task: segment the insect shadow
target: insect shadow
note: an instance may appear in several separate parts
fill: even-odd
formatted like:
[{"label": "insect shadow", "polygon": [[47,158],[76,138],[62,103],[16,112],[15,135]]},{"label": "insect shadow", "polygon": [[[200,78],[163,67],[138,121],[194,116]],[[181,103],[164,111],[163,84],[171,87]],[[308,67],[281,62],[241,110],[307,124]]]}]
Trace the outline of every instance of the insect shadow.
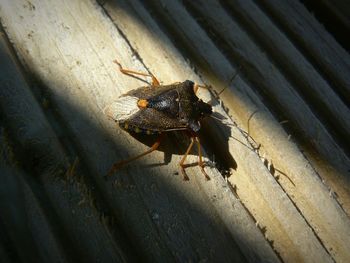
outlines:
[{"label": "insect shadow", "polygon": [[230,170],[232,169],[237,170],[237,163],[232,156],[229,150],[229,145],[228,143],[231,136],[231,127],[216,119],[209,118],[202,121],[202,129],[200,132],[200,136],[204,138],[201,142],[203,146],[206,150],[209,157],[211,161],[220,172],[224,175],[230,177]]},{"label": "insect shadow", "polygon": [[[209,160],[204,162],[206,166],[217,168],[224,175],[229,176],[230,169],[237,170],[237,164],[229,151],[228,141],[231,134],[231,127],[230,127],[215,119],[207,119],[202,121],[202,127],[198,135],[201,139],[201,144],[206,151]],[[166,165],[170,163],[173,155],[184,155],[186,151],[186,146],[188,146],[190,142],[190,138],[180,131],[173,131],[175,132],[165,134],[164,138],[158,148],[157,151],[165,153],[164,154],[163,162],[159,163],[152,163],[145,166],[149,167],[154,167]],[[148,147],[151,147],[157,139],[159,135],[148,135],[141,133],[137,133],[132,131],[128,131],[129,135],[133,137],[134,139]],[[198,165],[198,162],[193,162],[185,165],[185,167],[193,167]],[[199,153],[193,150],[192,154],[197,154]]]}]

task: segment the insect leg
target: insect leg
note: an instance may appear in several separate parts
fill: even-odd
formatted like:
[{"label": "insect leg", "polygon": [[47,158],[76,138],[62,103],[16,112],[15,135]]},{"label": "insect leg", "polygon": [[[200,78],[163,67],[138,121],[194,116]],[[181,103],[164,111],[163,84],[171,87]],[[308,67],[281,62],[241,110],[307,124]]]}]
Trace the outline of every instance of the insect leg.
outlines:
[{"label": "insect leg", "polygon": [[164,135],[162,132],[158,138],[157,138],[156,142],[152,145],[150,149],[149,149],[145,152],[136,156],[118,162],[113,164],[111,168],[107,174],[107,176],[110,176],[123,166],[129,163],[146,155],[156,150],[159,146]]},{"label": "insect leg", "polygon": [[136,75],[147,76],[152,78],[152,85],[155,86],[159,86],[160,84],[157,78],[152,74],[144,73],[131,70],[125,69],[122,66],[117,60],[112,61],[117,64],[119,67],[120,72],[121,72],[126,75],[133,76],[131,75]]},{"label": "insect leg", "polygon": [[183,177],[184,180],[189,180],[189,179],[185,171],[185,167],[184,163],[194,143],[194,140],[192,136],[191,138],[191,142],[186,151],[186,152],[181,160],[179,164],[181,168],[181,170]]},{"label": "insect leg", "polygon": [[202,159],[201,148],[200,141],[199,137],[195,137],[196,143],[197,141],[198,150],[199,160],[199,164],[198,164],[202,172],[207,180],[210,180],[210,178],[207,174],[204,169],[204,165],[205,166]]}]

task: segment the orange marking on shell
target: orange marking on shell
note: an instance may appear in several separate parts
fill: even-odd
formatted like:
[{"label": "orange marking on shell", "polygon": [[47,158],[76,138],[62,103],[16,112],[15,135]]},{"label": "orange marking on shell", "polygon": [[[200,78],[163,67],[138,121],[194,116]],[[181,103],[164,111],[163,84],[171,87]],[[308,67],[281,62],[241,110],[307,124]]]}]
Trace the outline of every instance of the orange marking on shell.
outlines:
[{"label": "orange marking on shell", "polygon": [[137,103],[138,107],[141,108],[146,108],[148,104],[148,101],[144,99],[140,99]]}]

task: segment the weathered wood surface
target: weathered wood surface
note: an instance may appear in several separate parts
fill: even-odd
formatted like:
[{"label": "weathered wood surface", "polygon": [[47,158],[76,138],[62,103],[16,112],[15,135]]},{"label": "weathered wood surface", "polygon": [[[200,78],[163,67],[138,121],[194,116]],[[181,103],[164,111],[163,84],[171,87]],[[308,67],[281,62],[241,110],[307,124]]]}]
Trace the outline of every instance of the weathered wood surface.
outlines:
[{"label": "weathered wood surface", "polygon": [[[170,1],[166,0],[130,1],[15,1],[2,1],[0,15],[3,32],[1,38],[0,83],[2,180],[23,197],[16,199],[10,190],[1,196],[0,224],[7,239],[1,238],[0,253],[9,261],[33,256],[33,261],[86,262],[134,261],[139,260],[155,261],[264,262],[346,262],[350,260],[350,219],[349,144],[345,139],[350,129],[348,101],[349,77],[349,56],[301,5],[285,2],[276,6],[275,1],[261,1],[258,6],[254,1]],[[117,58],[127,68],[153,72],[164,84],[186,79],[211,85],[218,91],[228,86],[218,100],[206,91],[200,93],[203,98],[214,103],[216,111],[225,116],[224,124],[211,119],[204,123],[201,135],[208,161],[215,157],[222,168],[233,168],[230,178],[224,178],[216,167],[205,167],[211,179],[207,183],[197,167],[188,168],[189,182],[183,182],[178,170],[178,163],[187,146],[188,138],[176,133],[169,136],[160,150],[119,171],[107,181],[102,178],[113,162],[145,150],[153,138],[140,142],[118,128],[103,115],[102,109],[116,97],[144,83],[119,73],[112,61]],[[6,204],[13,198],[26,213],[12,213],[12,207]],[[33,243],[33,251],[19,250],[27,243]],[[196,163],[197,157],[194,152],[187,161]],[[20,234],[12,233],[21,233],[28,238],[21,242],[16,239]],[[285,17],[285,13],[295,16],[298,23]],[[24,216],[29,228],[20,228]],[[248,130],[256,144],[241,130]],[[232,80],[239,67],[238,77]],[[326,39],[318,44],[317,38]]]}]

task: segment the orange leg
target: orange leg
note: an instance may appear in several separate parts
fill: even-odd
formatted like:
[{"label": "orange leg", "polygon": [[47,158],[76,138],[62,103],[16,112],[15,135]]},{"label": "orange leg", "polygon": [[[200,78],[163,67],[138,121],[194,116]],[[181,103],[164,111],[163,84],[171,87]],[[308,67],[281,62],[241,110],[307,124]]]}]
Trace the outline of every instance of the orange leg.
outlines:
[{"label": "orange leg", "polygon": [[210,178],[207,174],[204,169],[204,165],[205,166],[202,160],[201,148],[200,141],[199,137],[195,137],[195,138],[197,142],[198,149],[199,161],[199,166],[202,172],[207,180],[210,180]]},{"label": "orange leg", "polygon": [[111,176],[112,175],[119,169],[123,166],[129,163],[146,155],[154,151],[158,148],[160,144],[164,134],[160,134],[160,135],[157,140],[151,147],[150,149],[143,153],[133,157],[118,162],[113,164],[111,168],[107,174],[107,176]]},{"label": "orange leg", "polygon": [[199,137],[195,136],[196,137],[191,137],[191,142],[187,149],[185,154],[181,160],[179,164],[181,168],[181,171],[183,175],[183,179],[185,180],[189,180],[189,179],[185,171],[185,167],[186,165],[184,163],[190,151],[193,146],[195,140],[197,142],[198,150],[199,160],[198,164],[202,172],[207,180],[210,180],[210,178],[207,174],[204,169],[204,165],[205,166],[202,159],[201,149]]},{"label": "orange leg", "polygon": [[152,86],[159,86],[160,84],[158,80],[153,74],[149,74],[135,71],[132,70],[124,69],[120,63],[116,60],[112,61],[117,64],[119,67],[120,72],[121,72],[126,75],[132,76],[133,75],[139,75],[149,77],[153,78],[152,79]]},{"label": "orange leg", "polygon": [[180,166],[184,181],[185,180],[189,180],[189,179],[185,171],[185,167],[184,163],[192,147],[193,147],[194,141],[193,137],[191,137],[191,142],[186,151],[186,152],[181,160],[179,164]]}]

